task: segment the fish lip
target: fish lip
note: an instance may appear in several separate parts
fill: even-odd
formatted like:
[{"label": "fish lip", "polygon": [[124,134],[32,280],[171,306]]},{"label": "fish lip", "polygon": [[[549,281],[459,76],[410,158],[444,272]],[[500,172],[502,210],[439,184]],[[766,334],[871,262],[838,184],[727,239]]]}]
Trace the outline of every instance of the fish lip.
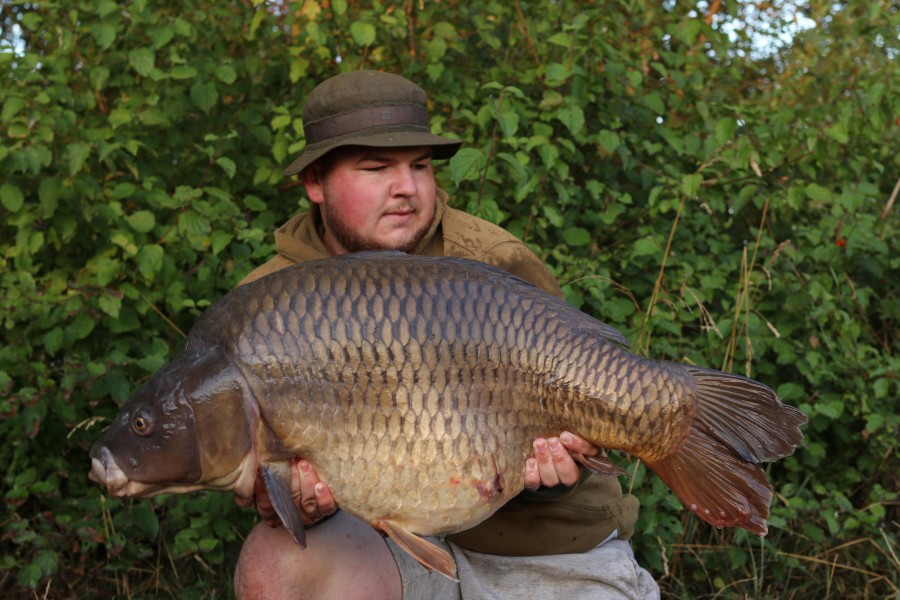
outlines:
[{"label": "fish lip", "polygon": [[114,457],[107,447],[104,446],[99,449],[99,459],[96,454],[93,448],[91,452],[92,467],[88,478],[105,486],[112,497],[119,497],[127,495],[127,487],[131,481],[118,465]]}]

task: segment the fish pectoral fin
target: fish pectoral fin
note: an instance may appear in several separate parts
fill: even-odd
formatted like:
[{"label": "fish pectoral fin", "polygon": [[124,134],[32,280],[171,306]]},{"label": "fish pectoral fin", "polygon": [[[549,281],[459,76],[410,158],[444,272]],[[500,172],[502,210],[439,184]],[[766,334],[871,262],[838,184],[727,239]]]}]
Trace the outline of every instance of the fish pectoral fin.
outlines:
[{"label": "fish pectoral fin", "polygon": [[297,544],[302,548],[306,547],[305,534],[298,509],[294,503],[291,493],[291,468],[289,462],[262,464],[260,468],[269,498],[277,515],[278,515],[286,529]]},{"label": "fish pectoral fin", "polygon": [[606,456],[586,456],[581,453],[572,452],[572,457],[578,462],[592,473],[599,476],[612,476],[627,475],[626,471],[616,465]]},{"label": "fish pectoral fin", "polygon": [[383,531],[399,546],[429,570],[438,571],[453,581],[458,582],[456,575],[456,562],[448,552],[434,544],[410,532],[401,525],[391,519],[380,519],[373,523],[375,527]]}]

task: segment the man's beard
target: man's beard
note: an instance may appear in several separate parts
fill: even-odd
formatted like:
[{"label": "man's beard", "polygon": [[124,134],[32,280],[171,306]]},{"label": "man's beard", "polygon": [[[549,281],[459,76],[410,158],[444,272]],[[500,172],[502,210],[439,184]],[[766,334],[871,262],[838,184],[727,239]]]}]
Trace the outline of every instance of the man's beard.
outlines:
[{"label": "man's beard", "polygon": [[332,218],[328,208],[329,204],[326,200],[320,207],[325,225],[331,236],[348,252],[357,252],[375,250],[397,250],[402,252],[411,253],[424,238],[432,223],[427,222],[407,240],[392,246],[387,246],[371,239],[367,239],[351,228],[346,226],[340,218]]}]

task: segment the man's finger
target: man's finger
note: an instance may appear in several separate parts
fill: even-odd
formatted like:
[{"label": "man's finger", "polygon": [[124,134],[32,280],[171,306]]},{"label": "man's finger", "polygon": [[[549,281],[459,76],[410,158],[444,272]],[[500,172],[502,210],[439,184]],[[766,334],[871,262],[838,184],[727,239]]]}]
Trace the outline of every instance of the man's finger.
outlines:
[{"label": "man's finger", "polygon": [[549,447],[548,440],[541,438],[534,441],[533,447],[534,455],[537,463],[541,486],[552,487],[560,483]]},{"label": "man's finger", "polygon": [[322,516],[328,516],[336,512],[337,508],[336,502],[333,497],[328,486],[322,482],[317,482],[314,487],[314,491],[318,509]]},{"label": "man's finger", "polygon": [[586,456],[594,456],[598,454],[599,450],[598,448],[589,442],[578,436],[569,432],[563,432],[559,438],[564,447],[571,451],[582,454]]},{"label": "man's finger", "polygon": [[526,460],[526,464],[524,470],[525,487],[532,491],[536,491],[540,486],[540,476],[536,459],[532,457]]},{"label": "man's finger", "polygon": [[566,448],[558,438],[549,438],[548,443],[556,476],[559,482],[567,486],[570,486],[577,482],[579,475],[579,468]]}]

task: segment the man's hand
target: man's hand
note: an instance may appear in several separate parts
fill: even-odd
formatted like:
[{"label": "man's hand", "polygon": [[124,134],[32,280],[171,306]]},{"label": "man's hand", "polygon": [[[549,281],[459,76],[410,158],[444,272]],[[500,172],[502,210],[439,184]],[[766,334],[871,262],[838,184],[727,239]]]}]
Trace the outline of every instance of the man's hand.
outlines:
[{"label": "man's hand", "polygon": [[527,459],[524,470],[525,484],[527,489],[534,491],[541,487],[552,487],[561,484],[571,486],[577,482],[580,474],[579,466],[571,456],[570,451],[582,454],[586,456],[593,456],[597,454],[598,449],[582,438],[568,432],[564,432],[557,438],[537,438],[533,444],[533,456]]},{"label": "man's hand", "polygon": [[[291,463],[291,489],[293,502],[300,509],[301,521],[304,525],[312,525],[323,518],[332,514],[338,509],[327,485],[319,480],[317,473],[310,463],[301,459],[294,459]],[[254,495],[251,499],[235,498],[236,503],[243,507],[252,507],[255,503],[257,511],[264,522],[272,528],[282,524],[272,505],[261,476],[257,475],[254,486]]]}]

